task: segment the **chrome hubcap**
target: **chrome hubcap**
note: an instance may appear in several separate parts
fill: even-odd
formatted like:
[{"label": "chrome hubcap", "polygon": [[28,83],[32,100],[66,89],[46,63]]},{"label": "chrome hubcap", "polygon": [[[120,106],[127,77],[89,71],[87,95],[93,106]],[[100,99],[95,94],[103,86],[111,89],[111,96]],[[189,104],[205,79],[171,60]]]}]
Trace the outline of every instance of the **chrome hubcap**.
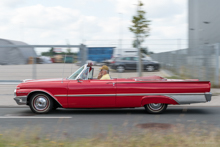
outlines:
[{"label": "chrome hubcap", "polygon": [[122,66],[118,66],[117,69],[119,72],[123,72],[124,71],[124,67]]},{"label": "chrome hubcap", "polygon": [[153,103],[149,104],[150,109],[155,110],[160,110],[163,106],[163,104],[159,103]]},{"label": "chrome hubcap", "polygon": [[154,69],[154,67],[152,66],[147,66],[146,70],[147,68],[147,71],[153,71]]},{"label": "chrome hubcap", "polygon": [[44,96],[40,96],[36,98],[34,102],[34,107],[38,110],[44,110],[47,106],[48,101],[47,98],[44,97]]}]

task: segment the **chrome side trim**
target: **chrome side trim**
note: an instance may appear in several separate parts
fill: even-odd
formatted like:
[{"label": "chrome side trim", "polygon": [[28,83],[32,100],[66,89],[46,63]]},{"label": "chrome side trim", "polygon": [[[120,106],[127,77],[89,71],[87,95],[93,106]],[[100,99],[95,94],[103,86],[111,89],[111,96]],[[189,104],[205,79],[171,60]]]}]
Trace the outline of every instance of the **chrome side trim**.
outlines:
[{"label": "chrome side trim", "polygon": [[27,103],[27,96],[18,96],[14,98],[14,99],[18,105],[26,105]]},{"label": "chrome side trim", "polygon": [[138,93],[132,94],[134,93],[130,94],[115,94],[118,96],[140,96],[155,95],[203,95],[206,93]]},{"label": "chrome side trim", "polygon": [[43,92],[48,94],[49,95],[61,105],[59,106],[62,106],[56,98],[47,92],[42,90],[34,90],[36,91],[32,91],[26,96],[28,97],[31,93],[36,92]]},{"label": "chrome side trim", "polygon": [[68,97],[99,97],[106,96],[104,97],[112,96],[116,96],[116,94],[87,94],[83,95],[79,94],[81,95],[68,95]]},{"label": "chrome side trim", "polygon": [[180,95],[176,94],[178,95],[163,95],[169,97],[175,100],[177,103],[182,104],[199,103],[202,103],[207,102],[205,98],[205,97],[204,93],[203,95]]},{"label": "chrome side trim", "polygon": [[209,92],[205,93],[140,93],[122,94],[83,94],[71,95],[73,94],[67,95],[54,95],[60,97],[64,96],[71,97],[100,97],[117,96],[145,96],[160,95],[172,98],[174,100],[179,104],[183,104],[198,103],[203,103],[211,100],[211,93]]},{"label": "chrome side trim", "polygon": [[92,96],[90,97],[97,96],[140,96],[155,95],[203,95],[206,93],[131,93],[127,94],[71,94],[67,95],[63,94],[54,95],[54,96],[61,97],[66,97],[64,96],[73,97],[81,97],[90,96],[88,97]]},{"label": "chrome side trim", "polygon": [[210,82],[208,81],[170,81],[156,80],[157,81],[153,80],[150,80],[146,82],[145,81],[141,82],[138,80],[133,79],[135,80],[133,81],[139,81],[137,82],[117,82],[117,84],[128,84],[141,83],[156,83],[161,82],[168,83],[173,82],[171,83],[184,82],[182,83],[187,82],[198,82],[196,83],[205,82]]},{"label": "chrome side trim", "polygon": [[53,96],[60,97],[65,97],[69,95],[55,95]]}]

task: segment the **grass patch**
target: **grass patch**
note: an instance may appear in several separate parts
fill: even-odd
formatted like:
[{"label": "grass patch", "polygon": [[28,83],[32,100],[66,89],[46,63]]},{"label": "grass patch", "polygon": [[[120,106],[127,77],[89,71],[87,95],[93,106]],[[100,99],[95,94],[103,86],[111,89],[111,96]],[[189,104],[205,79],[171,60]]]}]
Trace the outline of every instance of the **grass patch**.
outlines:
[{"label": "grass patch", "polygon": [[211,84],[211,88],[220,88],[220,85]]},{"label": "grass patch", "polygon": [[80,138],[76,139],[67,137],[61,138],[52,139],[53,137],[47,135],[43,135],[39,133],[38,129],[31,132],[28,129],[20,131],[18,130],[8,131],[0,134],[0,147],[149,147],[158,147],[162,146],[169,147],[195,147],[199,146],[201,147],[205,146],[220,147],[220,131],[216,129],[213,133],[213,131],[201,130],[201,128],[194,128],[190,130],[190,132],[185,133],[184,128],[178,129],[182,127],[178,127],[173,129],[166,132],[155,130],[145,130],[144,133],[133,133],[131,132],[127,134],[119,133],[112,133],[111,131],[105,135],[101,135],[91,138]]}]

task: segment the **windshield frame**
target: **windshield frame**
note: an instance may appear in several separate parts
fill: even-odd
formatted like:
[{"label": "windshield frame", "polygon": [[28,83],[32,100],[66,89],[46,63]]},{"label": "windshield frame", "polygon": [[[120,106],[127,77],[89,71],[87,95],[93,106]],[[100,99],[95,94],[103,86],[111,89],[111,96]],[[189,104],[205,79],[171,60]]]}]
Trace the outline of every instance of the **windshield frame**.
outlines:
[{"label": "windshield frame", "polygon": [[[87,68],[87,64],[84,65],[79,68],[72,74],[66,79],[70,80],[77,80],[80,76]],[[81,68],[83,67],[83,70],[79,73],[75,79],[70,79],[70,77],[74,74]]]}]

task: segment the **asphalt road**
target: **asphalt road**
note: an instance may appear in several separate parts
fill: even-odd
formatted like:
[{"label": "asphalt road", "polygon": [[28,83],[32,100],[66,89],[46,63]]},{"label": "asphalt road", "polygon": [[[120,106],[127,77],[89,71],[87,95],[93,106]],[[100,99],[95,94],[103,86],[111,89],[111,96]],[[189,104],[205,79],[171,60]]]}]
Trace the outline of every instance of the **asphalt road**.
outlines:
[{"label": "asphalt road", "polygon": [[205,107],[197,106],[193,107],[181,106],[172,106],[167,109],[166,113],[158,115],[151,114],[147,114],[144,109],[140,108],[130,109],[58,109],[48,114],[39,115],[31,112],[29,108],[16,108],[12,107],[6,108],[0,108],[0,132],[2,132],[13,129],[31,131],[36,131],[40,132],[44,134],[50,134],[54,137],[69,136],[76,138],[81,137],[91,137],[97,135],[104,135],[110,132],[115,132],[130,133],[133,131],[140,131],[145,130],[137,127],[138,124],[159,123],[172,125],[174,126],[180,124],[189,127],[189,126],[198,125],[207,129],[210,126],[220,128],[220,107]]}]

